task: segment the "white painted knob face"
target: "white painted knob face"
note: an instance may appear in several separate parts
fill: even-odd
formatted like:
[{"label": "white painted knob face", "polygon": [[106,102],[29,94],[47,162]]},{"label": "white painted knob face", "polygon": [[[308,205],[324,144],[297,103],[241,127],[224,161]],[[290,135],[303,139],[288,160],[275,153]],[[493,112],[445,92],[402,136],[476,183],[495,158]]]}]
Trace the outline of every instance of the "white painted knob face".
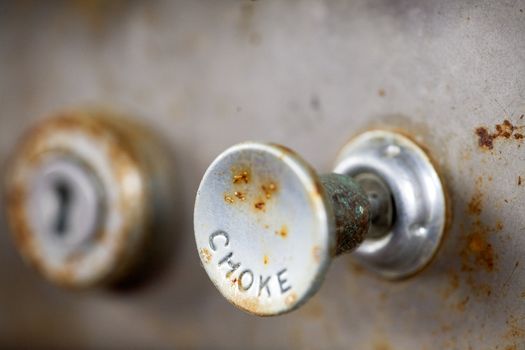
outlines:
[{"label": "white painted knob face", "polygon": [[243,143],[227,149],[210,165],[203,178],[197,194],[194,216],[195,238],[202,264],[211,280],[226,299],[243,310],[257,315],[275,315],[291,311],[306,301],[318,288],[331,259],[335,243],[331,232],[334,226],[333,217],[317,175],[301,158],[292,151],[276,145],[257,143]]}]

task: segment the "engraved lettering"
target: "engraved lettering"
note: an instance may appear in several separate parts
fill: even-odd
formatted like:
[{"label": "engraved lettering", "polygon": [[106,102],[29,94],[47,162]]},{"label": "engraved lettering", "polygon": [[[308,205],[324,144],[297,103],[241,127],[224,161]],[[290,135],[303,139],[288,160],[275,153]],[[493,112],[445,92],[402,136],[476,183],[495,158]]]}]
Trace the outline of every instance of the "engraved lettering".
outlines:
[{"label": "engraved lettering", "polygon": [[209,242],[210,248],[214,251],[218,250],[217,249],[216,244],[215,246],[214,239],[219,236],[220,236],[224,237],[225,243],[224,242],[224,247],[227,247],[229,244],[229,236],[226,232],[219,230],[214,232],[210,235]]},{"label": "engraved lettering", "polygon": [[230,267],[230,271],[227,272],[226,275],[227,278],[240,267],[241,264],[239,263],[235,263],[231,261],[232,255],[233,257],[233,252],[230,252],[218,262],[218,266],[220,266],[224,263],[227,262],[228,266]]},{"label": "engraved lettering", "polygon": [[283,294],[290,290],[292,287],[289,285],[284,285],[288,282],[284,275],[287,273],[287,269],[285,268],[277,273],[277,280],[278,280],[281,292],[281,294]]},{"label": "engraved lettering", "polygon": [[268,284],[271,278],[271,276],[269,276],[265,279],[263,281],[263,277],[264,276],[260,275],[260,281],[258,295],[260,298],[263,289],[266,289],[268,296],[269,297],[271,297],[271,294],[270,289]]},{"label": "engraved lettering", "polygon": [[[239,290],[243,291],[247,291],[253,284],[254,280],[254,276],[252,271],[250,270],[245,270],[240,273],[238,282]],[[250,276],[250,281],[248,285],[247,285],[243,282],[244,280],[243,276],[248,275]]]}]

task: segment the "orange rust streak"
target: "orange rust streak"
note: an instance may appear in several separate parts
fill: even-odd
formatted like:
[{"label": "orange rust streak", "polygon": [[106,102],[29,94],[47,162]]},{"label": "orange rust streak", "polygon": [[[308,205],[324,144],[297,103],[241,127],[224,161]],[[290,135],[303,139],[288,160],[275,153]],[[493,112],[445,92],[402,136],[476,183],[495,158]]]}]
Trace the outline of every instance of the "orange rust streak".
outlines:
[{"label": "orange rust streak", "polygon": [[277,232],[275,233],[283,238],[285,238],[287,237],[289,232],[288,231],[288,227],[286,225],[282,225],[281,229],[279,231],[275,231]]}]

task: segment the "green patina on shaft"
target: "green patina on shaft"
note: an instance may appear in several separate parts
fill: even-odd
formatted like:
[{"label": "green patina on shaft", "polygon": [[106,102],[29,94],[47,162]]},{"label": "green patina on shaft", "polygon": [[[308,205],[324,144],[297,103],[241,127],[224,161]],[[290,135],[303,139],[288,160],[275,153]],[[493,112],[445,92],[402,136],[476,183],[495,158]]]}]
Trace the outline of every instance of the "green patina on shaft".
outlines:
[{"label": "green patina on shaft", "polygon": [[349,176],[332,173],[320,176],[321,182],[333,208],[335,219],[337,243],[336,252],[337,255],[353,250],[363,241],[369,229],[371,216],[370,213],[370,205],[366,194],[360,186]]}]

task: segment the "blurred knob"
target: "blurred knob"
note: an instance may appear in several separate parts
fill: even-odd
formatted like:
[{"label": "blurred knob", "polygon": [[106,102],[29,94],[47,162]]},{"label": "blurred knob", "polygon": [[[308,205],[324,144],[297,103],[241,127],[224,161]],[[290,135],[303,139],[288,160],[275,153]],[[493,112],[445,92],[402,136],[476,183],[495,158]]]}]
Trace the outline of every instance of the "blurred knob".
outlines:
[{"label": "blurred knob", "polygon": [[95,286],[124,284],[132,280],[139,280],[146,275],[145,266],[151,267],[161,260],[159,251],[153,248],[163,240],[159,228],[167,223],[165,211],[172,191],[167,158],[151,132],[144,127],[105,112],[89,111],[72,111],[60,114],[37,124],[24,136],[13,154],[8,171],[5,191],[7,216],[16,245],[23,258],[49,280],[58,285],[70,287],[83,288]]},{"label": "blurred knob", "polygon": [[320,176],[296,153],[279,145],[249,142],[236,145],[223,152],[207,169],[197,193],[194,215],[195,237],[202,263],[209,277],[225,298],[238,307],[250,313],[269,316],[289,312],[304,303],[317,291],[334,256],[357,249],[354,254],[360,262],[384,277],[398,279],[412,275],[428,264],[439,246],[445,225],[445,198],[442,183],[427,155],[413,142],[401,134],[385,131],[370,131],[355,138],[341,151],[334,173]]}]

